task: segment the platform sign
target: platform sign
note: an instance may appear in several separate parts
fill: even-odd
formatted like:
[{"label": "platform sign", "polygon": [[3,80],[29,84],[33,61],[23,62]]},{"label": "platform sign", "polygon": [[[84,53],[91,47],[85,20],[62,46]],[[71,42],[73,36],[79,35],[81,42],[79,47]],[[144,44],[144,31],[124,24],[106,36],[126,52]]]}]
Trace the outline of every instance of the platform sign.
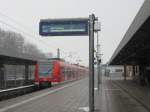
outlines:
[{"label": "platform sign", "polygon": [[39,31],[40,35],[45,36],[73,36],[88,35],[88,19],[47,19],[45,20],[41,20],[39,26]]},{"label": "platform sign", "polygon": [[51,19],[41,20],[39,26],[39,34],[43,36],[80,36],[89,35],[89,112],[94,112],[95,108],[94,107],[94,32],[96,32],[100,31],[100,28],[98,23],[95,22],[99,20],[98,19],[97,17],[96,19],[94,14],[90,14],[92,15],[89,15],[89,18],[81,19],[82,18],[65,19]]}]

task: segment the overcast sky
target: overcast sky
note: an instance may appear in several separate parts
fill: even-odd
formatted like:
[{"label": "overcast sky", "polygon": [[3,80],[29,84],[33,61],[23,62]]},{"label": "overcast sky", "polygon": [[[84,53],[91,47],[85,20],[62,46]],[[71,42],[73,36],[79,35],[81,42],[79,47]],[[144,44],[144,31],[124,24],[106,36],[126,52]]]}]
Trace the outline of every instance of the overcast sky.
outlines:
[{"label": "overcast sky", "polygon": [[[141,6],[144,0],[1,0],[0,9],[0,27],[6,29],[12,30],[13,31],[22,33],[26,38],[30,42],[35,44],[44,52],[52,52],[56,56],[56,48],[60,48],[62,57],[66,57],[69,61],[75,62],[76,60],[81,59],[83,64],[88,64],[88,36],[74,37],[43,37],[39,36],[38,32],[39,24],[40,19],[55,18],[61,18],[84,17],[88,17],[90,13],[94,13],[98,17],[100,21],[102,26],[102,30],[99,34],[101,46],[103,57],[103,61],[104,63],[108,61],[117,47],[134,18]],[[69,54],[73,54],[72,58],[67,57]]]}]

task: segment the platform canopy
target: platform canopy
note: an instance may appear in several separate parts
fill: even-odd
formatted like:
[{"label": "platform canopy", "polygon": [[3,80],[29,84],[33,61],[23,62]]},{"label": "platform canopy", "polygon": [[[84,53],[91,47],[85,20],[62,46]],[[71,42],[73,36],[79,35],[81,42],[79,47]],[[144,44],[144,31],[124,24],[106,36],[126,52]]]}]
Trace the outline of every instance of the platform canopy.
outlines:
[{"label": "platform canopy", "polygon": [[112,56],[109,62],[110,65],[115,65],[132,64],[146,64],[150,63],[150,0],[145,0],[137,15],[136,16],[133,21],[123,38],[119,45]]},{"label": "platform canopy", "polygon": [[27,63],[25,62],[30,63],[35,63],[38,59],[38,58],[31,55],[19,53],[14,53],[13,51],[6,49],[0,49],[0,64],[5,63]]}]

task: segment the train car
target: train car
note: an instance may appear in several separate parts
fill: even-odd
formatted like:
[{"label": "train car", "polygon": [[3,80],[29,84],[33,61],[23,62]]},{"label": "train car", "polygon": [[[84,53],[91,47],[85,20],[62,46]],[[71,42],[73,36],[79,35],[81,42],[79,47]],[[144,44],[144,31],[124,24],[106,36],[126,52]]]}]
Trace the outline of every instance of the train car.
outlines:
[{"label": "train car", "polygon": [[58,83],[71,80],[75,80],[79,79],[83,77],[88,73],[88,69],[82,66],[71,64],[68,63],[62,60],[58,59],[52,59],[48,60],[43,60],[39,61],[36,65],[35,78],[35,84],[41,87],[51,86],[52,84],[57,83]]}]

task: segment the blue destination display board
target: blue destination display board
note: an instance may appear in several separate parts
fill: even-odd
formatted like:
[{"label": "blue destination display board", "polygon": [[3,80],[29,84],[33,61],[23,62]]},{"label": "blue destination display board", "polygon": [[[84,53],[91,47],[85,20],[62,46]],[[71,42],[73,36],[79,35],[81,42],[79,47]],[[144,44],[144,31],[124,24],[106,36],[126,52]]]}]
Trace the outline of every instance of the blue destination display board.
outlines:
[{"label": "blue destination display board", "polygon": [[84,35],[88,35],[88,19],[55,19],[57,20],[53,19],[49,19],[44,20],[41,20],[39,26],[39,34],[43,36],[75,36]]}]

